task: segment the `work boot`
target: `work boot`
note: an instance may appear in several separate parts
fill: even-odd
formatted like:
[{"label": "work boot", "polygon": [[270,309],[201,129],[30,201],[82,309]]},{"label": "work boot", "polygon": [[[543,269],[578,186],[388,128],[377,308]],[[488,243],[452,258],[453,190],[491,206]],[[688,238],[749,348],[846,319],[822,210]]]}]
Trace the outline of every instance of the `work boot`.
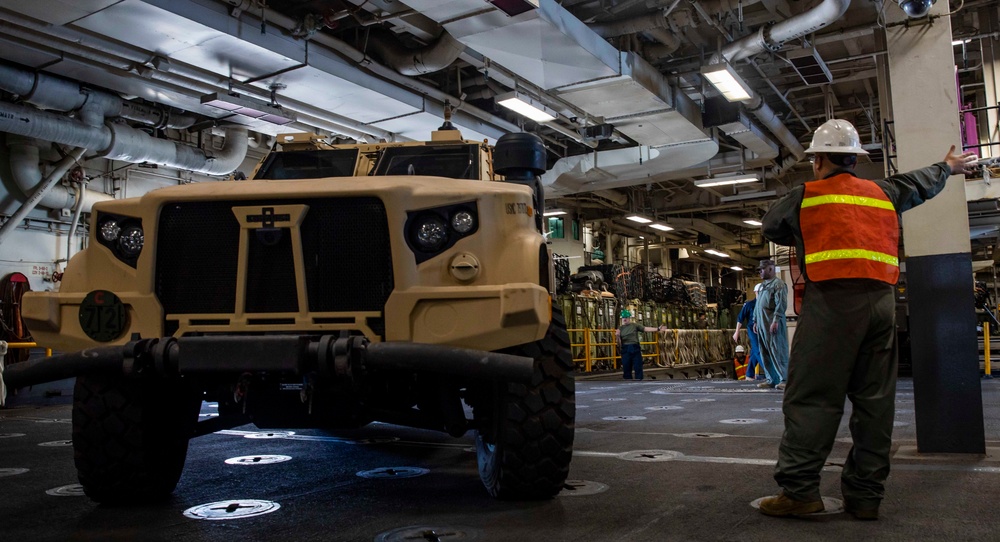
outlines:
[{"label": "work boot", "polygon": [[872,521],[879,519],[879,509],[878,505],[872,506],[862,506],[845,501],[845,512],[849,513],[859,520]]},{"label": "work boot", "polygon": [[782,383],[777,384],[776,389],[781,390],[782,390],[786,389],[786,383],[782,382]]},{"label": "work boot", "polygon": [[765,381],[765,382],[758,383],[757,386],[759,388],[773,388],[774,386],[770,383]]},{"label": "work boot", "polygon": [[776,496],[765,498],[759,504],[759,508],[760,512],[766,515],[779,517],[788,516],[795,516],[820,512],[824,510],[824,505],[821,499],[809,501],[799,501],[788,498],[783,491]]}]

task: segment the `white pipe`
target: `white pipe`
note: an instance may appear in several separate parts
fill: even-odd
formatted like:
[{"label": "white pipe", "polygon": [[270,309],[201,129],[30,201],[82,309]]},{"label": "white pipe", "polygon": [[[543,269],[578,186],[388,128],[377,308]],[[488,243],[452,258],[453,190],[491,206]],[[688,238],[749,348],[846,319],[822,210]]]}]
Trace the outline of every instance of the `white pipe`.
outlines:
[{"label": "white pipe", "polygon": [[[78,197],[74,208],[74,212],[67,241],[67,262],[71,259],[76,232],[82,212],[84,199],[83,197]],[[85,190],[86,181],[78,183],[78,192],[81,193]]]},{"label": "white pipe", "polygon": [[761,27],[756,33],[726,45],[719,54],[731,63],[770,50],[777,50],[783,42],[815,32],[829,25],[839,19],[846,11],[850,4],[850,0],[825,0],[812,9],[770,26],[766,25]]},{"label": "white pipe", "polygon": [[[39,148],[27,141],[20,142],[8,137],[9,162],[12,174],[12,179],[26,198],[36,192],[42,181],[43,177],[40,167]],[[73,207],[74,199],[66,187],[56,186],[50,189],[39,203],[44,207],[52,209],[61,209]]]},{"label": "white pipe", "polygon": [[436,72],[445,69],[458,59],[466,47],[445,30],[434,42],[420,49],[408,49],[400,43],[398,37],[391,31],[378,27],[371,27],[368,44],[386,63],[402,75],[411,76],[418,76]]},{"label": "white pipe", "polygon": [[243,127],[226,127],[226,142],[219,152],[207,152],[191,146],[152,137],[141,131],[122,124],[110,124],[100,127],[93,127],[61,115],[36,110],[32,108],[0,102],[0,131],[54,142],[66,145],[81,146],[97,150],[99,155],[108,159],[139,163],[146,162],[211,175],[221,175],[230,173],[242,163],[247,151],[247,129]]},{"label": "white pipe", "polygon": [[5,239],[14,231],[16,227],[37,205],[44,197],[49,190],[58,183],[68,170],[80,160],[86,151],[86,148],[75,148],[65,157],[57,163],[55,168],[28,199],[0,229],[0,247]]}]

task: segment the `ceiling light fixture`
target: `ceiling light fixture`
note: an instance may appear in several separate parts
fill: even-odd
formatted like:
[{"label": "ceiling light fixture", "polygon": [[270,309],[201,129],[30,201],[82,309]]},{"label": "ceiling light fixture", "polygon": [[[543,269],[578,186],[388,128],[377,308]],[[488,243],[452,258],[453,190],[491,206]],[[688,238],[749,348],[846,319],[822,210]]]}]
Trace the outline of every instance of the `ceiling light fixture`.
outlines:
[{"label": "ceiling light fixture", "polygon": [[739,174],[741,175],[721,176],[707,179],[695,180],[694,183],[696,187],[703,188],[748,183],[755,182],[759,182],[759,177],[755,174]]},{"label": "ceiling light fixture", "polygon": [[236,93],[220,93],[206,94],[200,97],[201,104],[278,125],[285,125],[295,121],[296,117],[293,112],[285,110],[279,105],[240,95]]},{"label": "ceiling light fixture", "polygon": [[558,216],[567,214],[566,213],[566,211],[560,210],[552,210],[548,211],[545,211],[543,214],[544,217]]},{"label": "ceiling light fixture", "polygon": [[751,219],[747,219],[743,220],[744,223],[753,226],[762,226],[762,222],[757,220]]},{"label": "ceiling light fixture", "polygon": [[653,223],[648,226],[649,227],[657,230],[666,231],[670,231],[674,230],[674,228],[668,225],[667,225],[660,223]]},{"label": "ceiling light fixture", "polygon": [[743,269],[742,267],[734,265],[735,266],[731,266],[730,269],[736,271],[742,271]]},{"label": "ceiling light fixture", "polygon": [[648,224],[654,221],[650,219],[639,215],[630,215],[625,217],[628,220],[642,224]]},{"label": "ceiling light fixture", "polygon": [[740,101],[745,101],[751,99],[753,92],[749,87],[729,64],[725,62],[702,67],[701,73],[729,102]]},{"label": "ceiling light fixture", "polygon": [[731,257],[727,254],[723,252],[713,249],[705,249],[704,252],[715,256],[724,258],[728,258]]},{"label": "ceiling light fixture", "polygon": [[767,191],[750,192],[728,196],[723,196],[719,198],[720,203],[727,203],[737,201],[774,197],[778,194],[773,190],[769,190]]},{"label": "ceiling light fixture", "polygon": [[543,104],[524,93],[518,91],[514,91],[497,96],[496,100],[498,104],[512,110],[519,114],[537,122],[549,122],[555,120],[557,113]]},{"label": "ceiling light fixture", "polygon": [[488,0],[489,2],[508,15],[512,17],[539,7],[539,0]]}]

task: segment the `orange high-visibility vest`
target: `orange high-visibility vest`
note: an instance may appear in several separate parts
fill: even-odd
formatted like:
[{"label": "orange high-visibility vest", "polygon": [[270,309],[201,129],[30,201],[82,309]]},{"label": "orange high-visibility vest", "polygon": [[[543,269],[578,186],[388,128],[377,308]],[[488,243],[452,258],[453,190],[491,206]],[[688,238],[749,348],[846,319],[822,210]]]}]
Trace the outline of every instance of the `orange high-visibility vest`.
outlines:
[{"label": "orange high-visibility vest", "polygon": [[867,278],[895,284],[899,276],[898,255],[899,231],[898,216],[892,203],[878,185],[871,181],[857,178],[847,172],[826,179],[806,183],[800,211],[800,225],[805,253],[803,259],[809,281],[821,281],[846,278]]},{"label": "orange high-visibility vest", "polygon": [[735,375],[737,380],[746,380],[746,372],[748,356],[746,355],[742,356],[736,355],[734,358],[734,367]]}]

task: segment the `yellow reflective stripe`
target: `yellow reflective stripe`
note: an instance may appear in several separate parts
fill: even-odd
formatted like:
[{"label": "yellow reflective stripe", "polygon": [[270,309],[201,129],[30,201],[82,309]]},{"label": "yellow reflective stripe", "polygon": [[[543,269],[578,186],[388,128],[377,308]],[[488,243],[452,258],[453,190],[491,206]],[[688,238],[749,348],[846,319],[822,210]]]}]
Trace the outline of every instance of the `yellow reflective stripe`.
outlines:
[{"label": "yellow reflective stripe", "polygon": [[888,254],[875,251],[860,249],[843,249],[839,250],[830,250],[807,254],[805,258],[806,265],[818,262],[841,259],[862,259],[875,261],[898,267],[898,257]]},{"label": "yellow reflective stripe", "polygon": [[801,206],[803,208],[827,204],[848,204],[872,207],[896,211],[890,201],[875,198],[845,194],[831,194],[833,195],[816,196],[803,199]]}]

